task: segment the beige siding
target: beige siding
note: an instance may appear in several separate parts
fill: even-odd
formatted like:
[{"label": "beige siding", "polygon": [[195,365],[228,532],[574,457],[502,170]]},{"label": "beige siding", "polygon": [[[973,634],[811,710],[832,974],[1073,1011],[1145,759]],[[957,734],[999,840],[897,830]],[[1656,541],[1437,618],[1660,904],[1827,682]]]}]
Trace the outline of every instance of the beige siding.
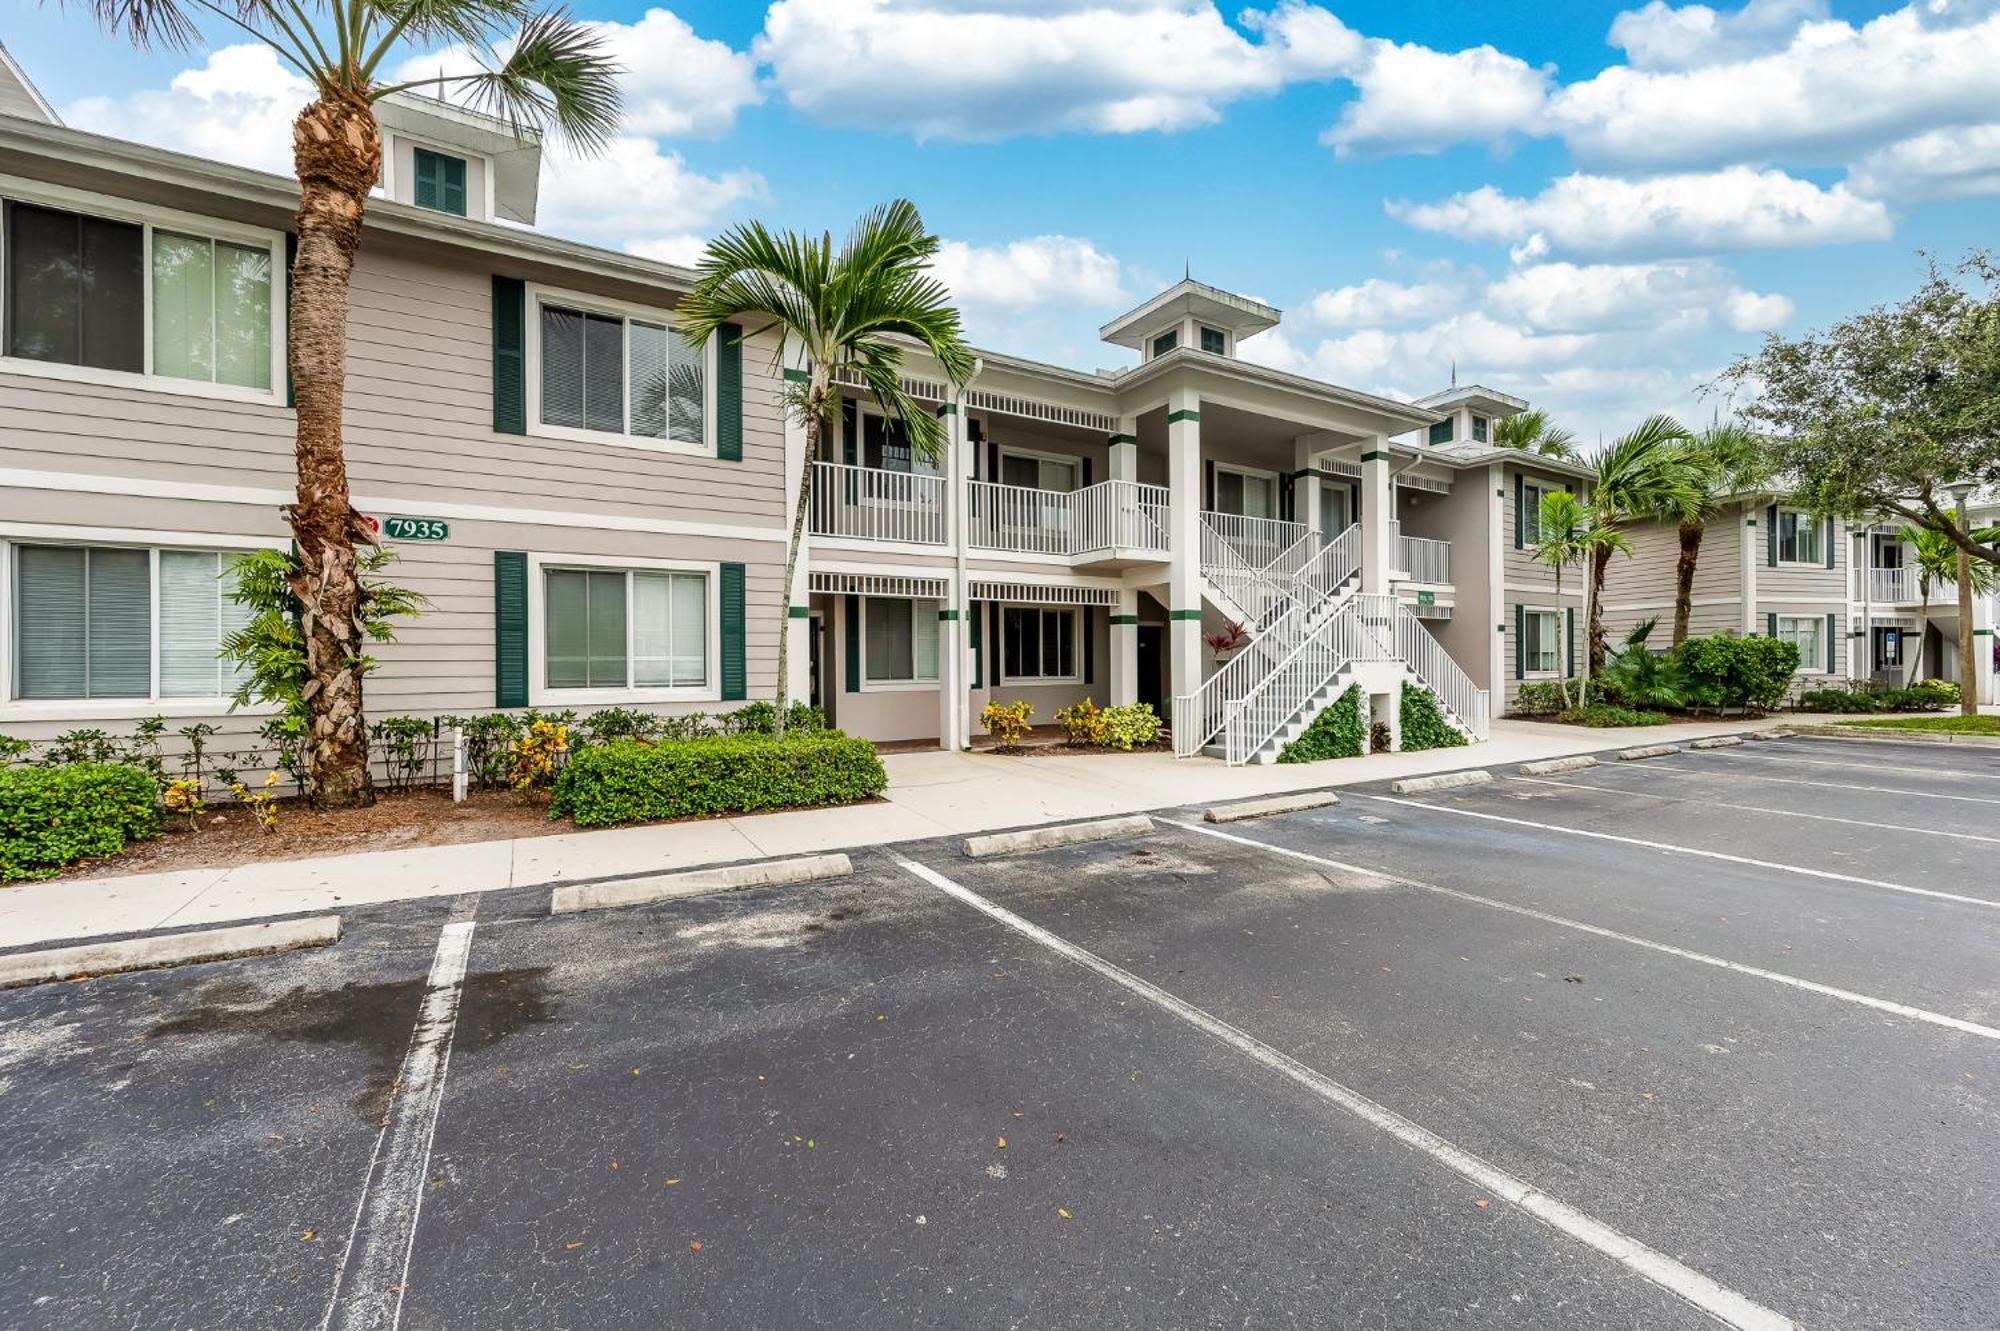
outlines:
[{"label": "beige siding", "polygon": [[0,114],[47,122],[49,117],[12,68],[10,58],[0,53]]},{"label": "beige siding", "polygon": [[1488,530],[1491,501],[1489,473],[1484,468],[1456,473],[1450,495],[1424,495],[1413,511],[1405,501],[1403,534],[1451,541],[1452,619],[1425,621],[1428,628],[1477,686],[1493,691],[1490,645],[1496,633],[1489,574],[1495,535]]},{"label": "beige siding", "polygon": [[[1538,474],[1529,469],[1510,466],[1502,469],[1503,483],[1501,557],[1503,561],[1504,581],[1511,588],[1547,588],[1553,593],[1555,575],[1550,566],[1536,561],[1531,544],[1516,548],[1517,517],[1515,498],[1516,476],[1523,476],[1528,483],[1558,488],[1577,485],[1574,480]],[[1562,576],[1566,586],[1579,570],[1565,569]]]}]

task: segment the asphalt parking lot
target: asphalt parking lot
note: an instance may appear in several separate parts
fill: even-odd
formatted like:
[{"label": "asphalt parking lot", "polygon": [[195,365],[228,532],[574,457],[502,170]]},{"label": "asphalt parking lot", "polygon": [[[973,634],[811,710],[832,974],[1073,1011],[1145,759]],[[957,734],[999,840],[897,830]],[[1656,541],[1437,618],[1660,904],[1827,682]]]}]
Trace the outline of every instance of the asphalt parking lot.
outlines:
[{"label": "asphalt parking lot", "polygon": [[545,894],[516,892],[363,910],[330,949],[0,992],[0,1324],[10,1328],[1537,1328],[1994,1328],[2000,1316],[2000,752],[1797,738],[1411,797],[1351,788],[1337,807],[1214,828],[1168,810],[1151,836],[975,862],[935,841],[862,852],[845,880],[550,918]]}]

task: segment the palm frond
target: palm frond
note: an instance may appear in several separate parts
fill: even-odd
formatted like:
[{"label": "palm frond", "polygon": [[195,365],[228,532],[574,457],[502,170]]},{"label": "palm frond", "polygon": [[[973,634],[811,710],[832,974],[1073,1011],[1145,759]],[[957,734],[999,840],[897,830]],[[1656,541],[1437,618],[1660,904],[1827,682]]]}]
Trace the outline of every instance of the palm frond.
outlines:
[{"label": "palm frond", "polygon": [[[401,89],[434,82],[457,85],[469,106],[509,123],[517,132],[552,130],[588,153],[603,150],[619,124],[621,95],[617,79],[621,68],[610,58],[603,33],[575,20],[565,10],[548,10],[527,16],[505,59],[482,72],[375,88],[371,95],[376,99]],[[476,58],[486,58],[483,41],[469,46]],[[444,0],[426,0],[441,11]]]},{"label": "palm frond", "polygon": [[371,78],[380,64],[401,41],[428,47],[457,45],[476,50],[486,48],[497,31],[528,22],[533,12],[528,0],[348,0],[366,26],[364,40],[372,40],[374,46],[357,61],[362,76]]},{"label": "palm frond", "polygon": [[83,0],[99,26],[114,35],[126,37],[135,46],[143,49],[164,48],[180,51],[189,49],[200,40],[200,29],[191,11],[200,5],[191,5],[182,0]]}]

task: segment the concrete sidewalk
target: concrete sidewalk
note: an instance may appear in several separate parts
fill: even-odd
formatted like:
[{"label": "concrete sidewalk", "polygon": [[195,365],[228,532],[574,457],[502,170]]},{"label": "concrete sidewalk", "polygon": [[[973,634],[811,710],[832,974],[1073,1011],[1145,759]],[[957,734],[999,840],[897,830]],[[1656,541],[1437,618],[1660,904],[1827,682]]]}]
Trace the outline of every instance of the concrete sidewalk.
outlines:
[{"label": "concrete sidewalk", "polygon": [[1831,718],[1787,716],[1600,731],[1524,721],[1496,721],[1490,742],[1469,747],[1295,765],[1231,767],[1210,759],[1179,760],[1161,753],[1008,757],[988,753],[932,752],[885,756],[890,782],[884,801],[872,804],[373,853],[257,863],[236,867],[24,884],[0,889],[0,948],[169,927],[178,928],[406,899],[575,881],[1202,804],[1475,767],[1501,767],[1544,758],[1778,727]]}]

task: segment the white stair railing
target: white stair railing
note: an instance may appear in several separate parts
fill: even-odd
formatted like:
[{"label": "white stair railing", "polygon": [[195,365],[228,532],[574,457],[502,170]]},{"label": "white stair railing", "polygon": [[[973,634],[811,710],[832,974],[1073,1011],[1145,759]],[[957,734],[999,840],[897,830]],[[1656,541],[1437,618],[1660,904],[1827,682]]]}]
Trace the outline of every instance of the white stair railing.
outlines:
[{"label": "white stair railing", "polygon": [[1236,547],[1215,527],[1206,521],[1206,514],[1201,530],[1201,569],[1205,578],[1245,616],[1244,626],[1255,634],[1284,609],[1289,599],[1288,589],[1282,581],[1268,576],[1259,568],[1246,561]]},{"label": "white stair railing", "polygon": [[1399,602],[1396,606],[1395,631],[1396,654],[1437,698],[1450,715],[1475,739],[1486,740],[1490,734],[1489,697],[1487,691],[1476,687],[1471,679],[1408,607]]},{"label": "white stair railing", "polygon": [[1266,678],[1275,664],[1289,655],[1301,638],[1306,615],[1304,606],[1294,604],[1285,610],[1242,649],[1207,678],[1195,693],[1175,697],[1172,710],[1174,750],[1177,757],[1190,757],[1205,748],[1221,730],[1230,707]]},{"label": "white stair railing", "polygon": [[1361,558],[1361,529],[1359,524],[1353,524],[1331,541],[1324,544],[1313,558],[1290,576],[1290,590],[1293,598],[1309,604],[1332,595],[1360,570]]},{"label": "white stair railing", "polygon": [[1393,650],[1394,598],[1382,595],[1356,594],[1314,629],[1254,687],[1229,707],[1223,730],[1225,760],[1234,766],[1247,762],[1293,720],[1314,696],[1331,685],[1355,662],[1390,659]]}]

